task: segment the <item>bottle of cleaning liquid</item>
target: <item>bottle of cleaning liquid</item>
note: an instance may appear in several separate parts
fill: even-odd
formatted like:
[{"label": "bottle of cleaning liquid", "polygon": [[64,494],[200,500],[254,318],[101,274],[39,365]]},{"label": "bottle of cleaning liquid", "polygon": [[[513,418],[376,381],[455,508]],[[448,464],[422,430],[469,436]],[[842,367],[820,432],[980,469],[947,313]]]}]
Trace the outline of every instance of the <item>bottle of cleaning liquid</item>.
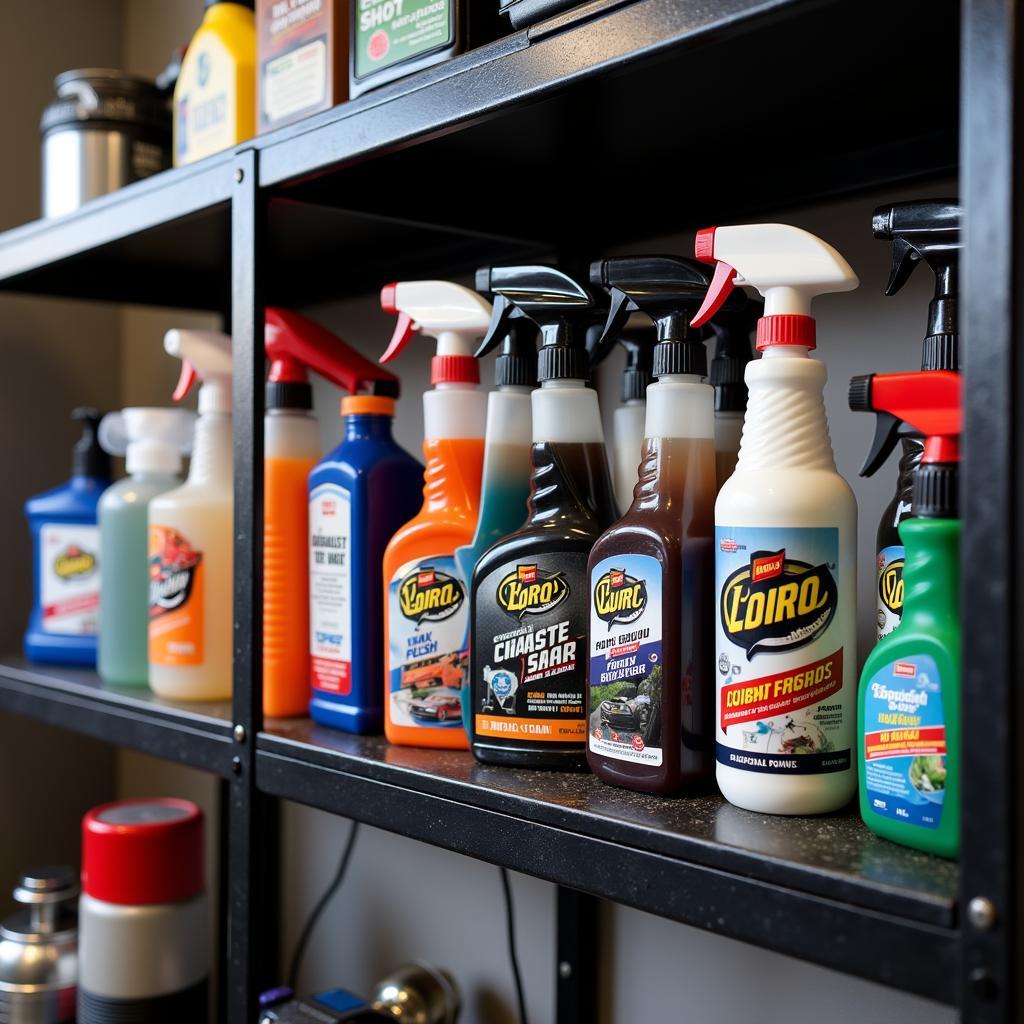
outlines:
[{"label": "bottle of cleaning liquid", "polygon": [[201,381],[190,471],[185,484],[152,499],[149,506],[149,684],[160,697],[184,700],[226,700],[232,695],[233,553],[234,545],[231,396],[231,337],[216,331],[170,330],[164,338],[165,351],[182,360],[182,372],[173,397],[178,402],[186,396],[197,378]]},{"label": "bottle of cleaning liquid", "polygon": [[[311,673],[314,687],[326,682],[329,695],[337,696],[339,681],[335,647],[352,632],[333,619],[341,616],[338,563],[327,555],[340,557],[339,551],[322,551],[323,561],[311,563],[309,477],[321,455],[318,424],[312,413],[312,394],[307,368],[353,392],[361,381],[390,381],[397,394],[396,378],[361,356],[322,326],[292,311],[268,306],[266,313],[265,346],[270,366],[266,388],[265,442],[263,710],[270,717],[304,716],[309,710]],[[321,538],[348,544],[348,526],[338,531],[339,519],[329,516],[317,523],[325,532]],[[317,615],[316,636],[310,636],[310,609]],[[310,568],[317,576],[318,593],[310,592]],[[330,500],[327,488],[322,500]]]},{"label": "bottle of cleaning liquid", "polygon": [[106,682],[124,686],[142,686],[148,683],[149,577],[148,509],[151,499],[181,484],[182,457],[191,451],[195,416],[181,409],[135,407],[106,415],[99,425],[99,442],[110,455],[125,456],[127,476],[107,489],[99,502],[100,556],[104,570],[101,581],[101,625],[98,649],[98,672]]},{"label": "bottle of cleaning liquid", "polygon": [[757,324],[757,346],[764,358],[749,362],[745,374],[749,398],[736,470],[719,492],[715,514],[718,701],[716,720],[718,785],[729,802],[753,811],[783,814],[825,813],[842,807],[854,794],[857,773],[852,758],[855,731],[856,651],[856,502],[848,483],[836,472],[823,399],[826,367],[808,356],[816,341],[810,301],[819,294],[852,290],[859,280],[839,252],[817,237],[787,224],[759,224],[704,229],[696,234],[696,257],[716,265],[711,289],[692,326],[708,322],[735,284],[753,286],[765,298],[765,314]]},{"label": "bottle of cleaning liquid", "polygon": [[586,729],[585,693],[588,634],[587,557],[595,540],[611,524],[616,514],[596,392],[586,386],[589,370],[583,335],[595,312],[591,294],[563,272],[546,266],[488,268],[477,273],[477,287],[497,296],[487,342],[506,333],[515,311],[529,316],[542,331],[537,376],[541,386],[532,393],[533,448],[530,493],[525,524],[491,548],[477,563],[472,582],[470,622],[471,736],[473,754],[483,762],[526,767],[569,769],[585,767]]},{"label": "bottle of cleaning liquid", "polygon": [[381,361],[386,363],[398,355],[418,331],[437,340],[431,368],[431,389],[424,393],[424,434],[425,480],[422,509],[393,536],[384,553],[385,734],[394,744],[465,749],[468,741],[461,725],[461,694],[467,667],[468,582],[460,575],[454,551],[472,542],[477,527],[484,449],[486,395],[479,389],[479,366],[473,354],[490,321],[491,305],[468,288],[442,280],[388,284],[381,296],[383,310],[400,315],[395,333]]},{"label": "bottle of cleaning liquid", "polygon": [[962,426],[961,377],[952,371],[927,371],[916,373],[854,377],[850,384],[850,409],[876,412],[880,423],[876,437],[888,430],[894,420],[905,421],[924,437],[924,452],[913,479],[913,516],[900,523],[899,533],[905,547],[905,602],[900,627],[880,641],[867,658],[860,680],[858,716],[858,752],[861,816],[875,833],[896,842],[949,858],[958,857],[960,832],[961,666],[961,627],[959,613],[959,551],[958,484],[959,438]]},{"label": "bottle of cleaning liquid", "polygon": [[682,258],[643,256],[601,260],[591,266],[591,280],[611,290],[612,312],[599,348],[613,339],[622,295],[656,322],[658,342],[652,353],[655,382],[647,388],[645,438],[634,497],[624,516],[597,540],[589,557],[590,625],[587,758],[591,768],[603,781],[658,794],[710,780],[714,771],[714,703],[715,697],[713,632],[715,463],[714,388],[701,381],[708,371],[705,344],[687,324],[710,286],[710,274],[700,263]]},{"label": "bottle of cleaning liquid", "polygon": [[173,157],[175,166],[185,165],[233,146],[255,135],[256,106],[257,43],[253,0],[205,0],[205,15],[184,56],[174,93]]},{"label": "bottle of cleaning liquid", "polygon": [[[955,201],[930,199],[886,205],[876,209],[873,216],[874,237],[893,242],[893,259],[885,295],[898,293],[920,262],[929,265],[935,276],[935,292],[928,309],[928,333],[923,342],[921,370],[960,370],[957,310],[958,267],[961,244],[962,209]],[[924,450],[923,442],[904,425],[888,420],[889,434],[877,439],[864,474],[871,475],[886,461],[899,440],[901,451],[896,491],[880,520],[877,535],[876,569],[877,622],[879,640],[899,625],[903,604],[904,549],[898,528],[903,519],[912,514],[912,483]]]},{"label": "bottle of cleaning liquid", "polygon": [[[626,357],[621,386],[621,403],[613,412],[613,435],[610,456],[614,495],[619,511],[629,508],[637,478],[637,468],[641,460],[644,441],[646,406],[646,391],[651,379],[652,351],[657,340],[648,323],[635,325],[626,322],[614,337],[625,352]],[[592,371],[612,349],[612,343],[598,343],[600,347],[589,351],[590,365]],[[600,288],[604,282],[592,279],[591,284]],[[597,338],[613,337],[603,331]]]},{"label": "bottle of cleaning liquid", "polygon": [[[478,524],[472,543],[458,549],[455,555],[461,578],[471,582],[475,565],[486,550],[519,527],[525,516],[531,475],[532,417],[530,394],[536,385],[536,326],[523,316],[510,320],[505,338],[495,334],[475,353],[478,359],[500,344],[500,351],[495,363],[495,389],[488,398],[484,461]],[[462,711],[463,723],[468,735],[471,725],[470,686],[462,688]]]},{"label": "bottle of cleaning liquid", "polygon": [[711,363],[709,382],[715,390],[715,437],[717,486],[719,490],[735,469],[739,449],[748,394],[744,378],[746,366],[752,357],[751,348],[751,335],[763,311],[763,305],[739,292],[733,292],[745,300],[738,308],[729,308],[728,300],[708,325],[716,340],[715,353]]},{"label": "bottle of cleaning liquid", "polygon": [[[266,351],[271,361],[268,390],[264,607],[264,710],[273,715],[309,713],[320,723],[352,732],[379,732],[384,722],[380,688],[383,635],[380,571],[384,547],[397,527],[414,515],[422,487],[422,468],[391,440],[391,426],[398,380],[318,325],[293,311],[267,309]],[[342,444],[318,462],[315,424],[309,412],[312,396],[305,369],[313,370],[353,394],[341,400],[346,432]],[[368,384],[373,394],[354,395]]]},{"label": "bottle of cleaning liquid", "polygon": [[97,522],[98,501],[111,480],[110,459],[98,444],[97,431],[100,415],[94,408],[73,409],[72,418],[82,423],[82,433],[73,450],[71,479],[61,486],[31,498],[24,505],[32,536],[34,574],[34,601],[24,642],[25,657],[32,661],[88,666],[96,665],[100,591],[99,532]]}]

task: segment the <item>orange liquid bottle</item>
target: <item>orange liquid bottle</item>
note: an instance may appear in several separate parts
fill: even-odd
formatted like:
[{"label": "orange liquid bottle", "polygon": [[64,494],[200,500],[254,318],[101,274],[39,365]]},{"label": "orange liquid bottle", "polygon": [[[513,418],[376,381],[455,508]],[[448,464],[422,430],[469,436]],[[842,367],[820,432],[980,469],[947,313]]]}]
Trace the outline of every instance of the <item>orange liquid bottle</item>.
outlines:
[{"label": "orange liquid bottle", "polygon": [[432,364],[432,389],[424,394],[425,431],[424,454],[426,464],[423,506],[418,514],[392,537],[383,558],[385,693],[385,735],[394,744],[453,749],[469,749],[461,717],[461,690],[467,683],[468,655],[469,581],[462,577],[454,556],[456,549],[472,542],[476,530],[483,464],[486,396],[479,388],[479,368],[471,353],[490,322],[490,304],[468,288],[446,282],[426,281],[389,285],[382,293],[382,308],[400,315],[398,327],[382,362],[392,360],[418,330],[437,339],[437,353]]}]

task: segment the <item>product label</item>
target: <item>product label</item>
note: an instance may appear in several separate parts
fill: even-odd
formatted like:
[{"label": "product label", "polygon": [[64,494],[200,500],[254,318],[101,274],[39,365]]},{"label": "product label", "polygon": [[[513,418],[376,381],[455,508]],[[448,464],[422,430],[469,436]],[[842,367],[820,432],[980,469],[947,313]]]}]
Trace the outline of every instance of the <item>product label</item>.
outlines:
[{"label": "product label", "polygon": [[203,557],[180,532],[169,526],[149,525],[149,659],[151,663],[166,666],[193,666],[202,664],[204,647],[204,614]]},{"label": "product label", "polygon": [[352,626],[350,542],[351,532],[351,503],[349,493],[334,483],[317,485],[309,497],[309,530],[310,642],[312,685],[317,689],[340,695],[351,693]]},{"label": "product label", "polygon": [[474,662],[480,674],[474,681],[474,725],[477,736],[512,741],[547,742],[584,742],[586,733],[584,694],[586,681],[587,627],[586,555],[574,552],[556,552],[531,560],[514,561],[492,571],[477,585],[475,611]]},{"label": "product label", "polygon": [[878,640],[887,635],[899,625],[902,616],[904,589],[903,575],[904,565],[904,547],[900,545],[892,545],[884,548],[879,552],[877,562],[877,614]]},{"label": "product label", "polygon": [[435,728],[461,728],[461,689],[464,683],[468,661],[467,637],[468,615],[467,589],[451,554],[407,563],[394,574],[388,588],[390,714],[393,725]]},{"label": "product label", "polygon": [[879,815],[928,828],[937,828],[941,821],[946,781],[946,734],[940,675],[934,659],[926,655],[891,662],[871,678],[864,699],[864,736],[865,784],[872,809]]},{"label": "product label", "polygon": [[265,122],[272,125],[302,111],[316,109],[325,105],[327,97],[327,74],[328,54],[326,38],[319,38],[267,62],[264,66],[263,87],[263,113]]},{"label": "product label", "polygon": [[774,528],[716,527],[716,587],[718,595],[717,650],[718,683],[717,760],[724,765],[748,771],[779,774],[818,774],[850,769],[854,716],[845,706],[855,689],[845,678],[857,668],[844,657],[844,638],[835,625],[839,607],[838,530],[831,528]]},{"label": "product label", "polygon": [[91,525],[49,523],[41,526],[38,556],[40,560],[38,576],[40,585],[41,627],[43,632],[62,635],[95,636],[98,632],[100,600],[99,535],[98,527]]},{"label": "product label", "polygon": [[628,554],[605,559],[595,565],[591,573],[591,596],[588,721],[589,749],[595,753],[620,760],[657,766],[663,763],[662,734],[662,568],[657,559],[646,555]]},{"label": "product label", "polygon": [[235,60],[215,35],[206,31],[192,47],[198,47],[195,54],[190,50],[186,60],[185,74],[176,91],[175,128],[176,159],[179,164],[192,162],[227,148],[239,141],[236,137],[237,128],[235,84]]},{"label": "product label", "polygon": [[451,46],[454,41],[454,24],[452,0],[355,0],[355,76],[361,78],[424,54]]}]

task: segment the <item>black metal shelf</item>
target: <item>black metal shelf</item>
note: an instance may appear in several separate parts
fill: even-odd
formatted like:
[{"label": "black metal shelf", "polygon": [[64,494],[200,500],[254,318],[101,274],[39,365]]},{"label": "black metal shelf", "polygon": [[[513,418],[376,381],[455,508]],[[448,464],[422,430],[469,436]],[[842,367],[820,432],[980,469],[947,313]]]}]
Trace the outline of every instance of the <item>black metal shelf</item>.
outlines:
[{"label": "black metal shelf", "polygon": [[64,667],[36,666],[19,657],[7,657],[0,662],[0,711],[22,715],[81,734],[226,777],[232,773],[233,745],[230,703],[179,703],[161,699],[146,688],[116,688],[106,685],[94,671]]},{"label": "black metal shelf", "polygon": [[954,1002],[958,871],[956,865],[882,841],[866,830],[855,811],[818,818],[782,819],[743,811],[712,795],[672,799],[646,796],[608,787],[589,775],[512,770],[478,765],[469,753],[393,747],[382,738],[349,736],[300,721],[271,721],[257,739],[256,786],[269,795],[300,802],[631,906],[933,998]]}]

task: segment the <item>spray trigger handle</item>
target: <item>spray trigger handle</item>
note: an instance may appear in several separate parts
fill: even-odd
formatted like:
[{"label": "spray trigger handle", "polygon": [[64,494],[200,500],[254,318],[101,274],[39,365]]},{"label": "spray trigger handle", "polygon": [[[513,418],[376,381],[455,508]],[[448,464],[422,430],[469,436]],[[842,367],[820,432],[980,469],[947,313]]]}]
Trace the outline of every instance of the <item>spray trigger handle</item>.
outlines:
[{"label": "spray trigger handle", "polygon": [[716,266],[710,287],[700,308],[689,324],[693,327],[701,327],[713,318],[725,303],[735,286],[738,275],[735,269],[726,263],[719,261]]},{"label": "spray trigger handle", "polygon": [[183,359],[179,379],[172,395],[172,399],[177,402],[182,401],[189,393],[198,376],[196,369],[188,360]]}]

